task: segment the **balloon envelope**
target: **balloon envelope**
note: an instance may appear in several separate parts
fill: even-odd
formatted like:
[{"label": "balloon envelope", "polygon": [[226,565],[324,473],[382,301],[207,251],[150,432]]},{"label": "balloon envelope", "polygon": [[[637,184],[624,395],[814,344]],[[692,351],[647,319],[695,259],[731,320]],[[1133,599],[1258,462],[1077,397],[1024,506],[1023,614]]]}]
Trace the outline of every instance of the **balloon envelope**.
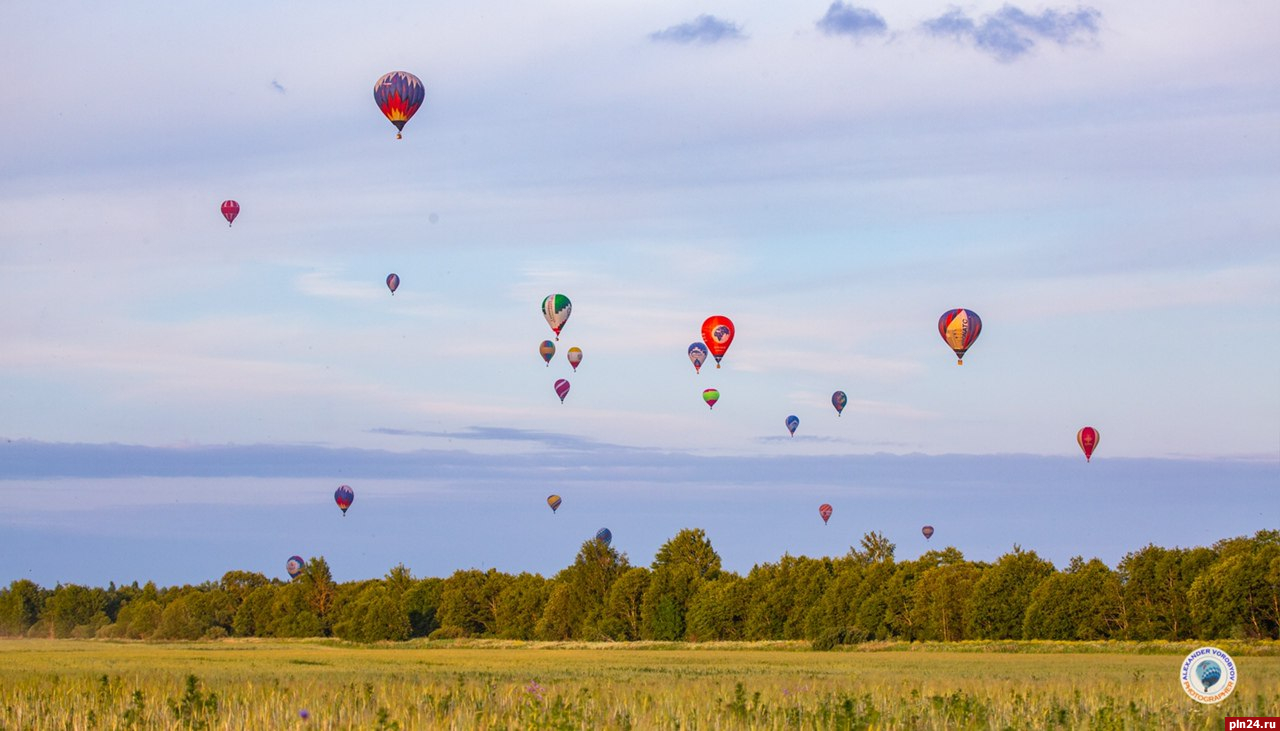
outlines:
[{"label": "balloon envelope", "polygon": [[700,369],[708,356],[709,352],[703,343],[699,342],[690,345],[688,349],[688,356],[694,367],[696,373],[700,373]]},{"label": "balloon envelope", "polygon": [[704,321],[701,331],[702,338],[710,353],[714,357],[719,369],[721,360],[734,339],[735,331],[732,321],[727,317],[720,315],[713,315]]},{"label": "balloon envelope", "polygon": [[833,512],[832,505],[823,503],[819,508],[819,513],[826,525]]},{"label": "balloon envelope", "polygon": [[960,308],[947,311],[939,319],[938,327],[940,334],[949,347],[956,353],[958,364],[962,364],[964,355],[978,337],[982,327],[981,321],[977,314],[969,310]]},{"label": "balloon envelope", "polygon": [[927,540],[931,538],[934,533],[934,529],[931,525],[926,525],[922,527],[922,533]]},{"label": "balloon envelope", "polygon": [[577,367],[581,363],[583,356],[582,349],[575,347],[571,347],[567,353],[567,359],[575,372]]},{"label": "balloon envelope", "polygon": [[394,273],[392,273],[387,276],[386,281],[387,286],[392,294],[394,295],[400,284],[400,279],[398,275]]},{"label": "balloon envelope", "polygon": [[602,528],[597,532],[595,537],[597,541],[601,542],[607,546],[611,544],[612,534],[608,528]]},{"label": "balloon envelope", "polygon": [[562,294],[552,294],[543,299],[542,310],[545,318],[556,336],[557,341],[560,333],[571,313],[572,305],[568,297]]},{"label": "balloon envelope", "polygon": [[570,388],[570,383],[565,379],[558,379],[554,385],[555,392],[559,397],[562,403],[569,392]]},{"label": "balloon envelope", "polygon": [[387,118],[397,129],[397,140],[402,137],[401,133],[405,124],[413,117],[422,104],[425,97],[425,88],[420,79],[410,72],[394,71],[384,75],[375,82],[374,97],[379,108]]},{"label": "balloon envelope", "polygon": [[547,497],[547,502],[549,506],[553,511],[553,513],[557,511],[560,506],[562,501],[559,495],[553,494]]},{"label": "balloon envelope", "polygon": [[342,485],[335,491],[334,498],[336,503],[344,515],[354,500],[354,491],[348,485]]},{"label": "balloon envelope", "polygon": [[301,556],[290,556],[286,563],[286,572],[293,578],[295,578],[302,573],[303,567],[305,563]]},{"label": "balloon envelope", "polygon": [[1079,445],[1086,457],[1087,462],[1091,460],[1091,455],[1098,444],[1100,440],[1100,433],[1094,428],[1089,425],[1078,430],[1077,439]]},{"label": "balloon envelope", "polygon": [[799,420],[797,416],[791,415],[786,418],[785,423],[786,426],[792,437],[799,425]]},{"label": "balloon envelope", "polygon": [[705,389],[702,394],[704,400],[710,408],[713,408],[715,404],[720,398],[720,392],[716,389]]},{"label": "balloon envelope", "polygon": [[848,401],[846,393],[840,390],[834,392],[831,401],[839,417],[847,404]]},{"label": "balloon envelope", "polygon": [[233,200],[226,200],[221,205],[221,210],[222,214],[227,221],[229,226],[230,227],[234,220],[239,215],[240,207],[237,201]]},{"label": "balloon envelope", "polygon": [[539,352],[548,366],[550,361],[553,357],[556,349],[554,343],[550,340],[544,340],[539,347]]}]

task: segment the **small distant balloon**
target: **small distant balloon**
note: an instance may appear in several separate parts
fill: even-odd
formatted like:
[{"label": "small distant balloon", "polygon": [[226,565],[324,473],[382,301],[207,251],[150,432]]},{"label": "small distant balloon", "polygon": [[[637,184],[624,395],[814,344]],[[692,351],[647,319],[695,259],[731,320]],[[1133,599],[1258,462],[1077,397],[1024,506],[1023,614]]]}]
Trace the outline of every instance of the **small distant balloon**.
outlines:
[{"label": "small distant balloon", "polygon": [[826,525],[833,512],[833,509],[831,505],[825,503],[819,506],[819,513]]},{"label": "small distant balloon", "polygon": [[347,485],[342,485],[335,491],[334,498],[336,503],[341,510],[344,516],[354,500],[354,491]]},{"label": "small distant balloon", "polygon": [[575,373],[578,366],[582,361],[583,357],[583,353],[581,349],[577,347],[571,347],[567,352],[567,359],[573,370]]},{"label": "small distant balloon", "polygon": [[921,531],[924,536],[927,540],[931,538],[934,533],[934,528],[930,525],[926,525],[922,527]]},{"label": "small distant balloon", "polygon": [[709,407],[709,408],[713,408],[720,398],[720,393],[717,389],[711,388],[703,391],[702,397]]},{"label": "small distant balloon", "polygon": [[571,313],[572,305],[568,297],[562,294],[553,294],[544,298],[542,305],[542,311],[557,340],[560,333]]},{"label": "small distant balloon", "polygon": [[799,421],[798,417],[794,415],[790,415],[785,419],[785,424],[792,437],[793,437],[799,425]]},{"label": "small distant balloon", "polygon": [[425,88],[419,78],[414,74],[402,71],[394,71],[384,75],[375,82],[374,91],[375,100],[379,108],[387,118],[397,129],[396,139],[401,139],[404,126],[411,119],[421,106],[425,97]]},{"label": "small distant balloon", "polygon": [[608,528],[603,528],[596,532],[595,539],[607,546],[611,545],[612,533]]},{"label": "small distant balloon", "polygon": [[560,506],[562,501],[560,495],[553,494],[547,497],[547,503],[554,513],[557,511]]},{"label": "small distant balloon", "polygon": [[956,353],[958,365],[962,365],[964,355],[980,334],[982,326],[981,320],[978,315],[970,310],[960,308],[947,311],[940,317],[938,325],[939,332],[946,343]]},{"label": "small distant balloon", "polygon": [[400,285],[400,277],[394,273],[390,273],[386,279],[386,284],[393,296]]},{"label": "small distant balloon", "polygon": [[221,205],[221,212],[230,227],[240,211],[240,206],[236,200],[225,200]]},{"label": "small distant balloon", "polygon": [[549,367],[549,361],[553,358],[556,349],[554,343],[550,340],[543,340],[539,347],[539,353]]},{"label": "small distant balloon", "polygon": [[838,416],[840,416],[848,401],[846,393],[839,390],[834,392],[831,400]]},{"label": "small distant balloon", "polygon": [[570,388],[570,384],[568,380],[564,379],[558,379],[554,385],[555,392],[559,397],[563,405],[563,403],[565,398],[569,392]]},{"label": "small distant balloon", "polygon": [[305,562],[302,557],[296,555],[290,557],[286,563],[286,570],[291,578],[295,578],[302,573]]},{"label": "small distant balloon", "polygon": [[688,356],[694,367],[696,373],[700,373],[700,369],[709,354],[707,347],[702,342],[698,342],[690,345],[688,349]]},{"label": "small distant balloon", "polygon": [[1091,456],[1100,441],[1100,434],[1097,429],[1090,426],[1086,426],[1078,430],[1077,439],[1079,445],[1086,457],[1087,462],[1091,461]]},{"label": "small distant balloon", "polygon": [[719,369],[721,360],[734,339],[735,331],[733,323],[729,318],[722,315],[713,315],[704,321],[701,331],[702,338],[710,353],[714,358]]}]

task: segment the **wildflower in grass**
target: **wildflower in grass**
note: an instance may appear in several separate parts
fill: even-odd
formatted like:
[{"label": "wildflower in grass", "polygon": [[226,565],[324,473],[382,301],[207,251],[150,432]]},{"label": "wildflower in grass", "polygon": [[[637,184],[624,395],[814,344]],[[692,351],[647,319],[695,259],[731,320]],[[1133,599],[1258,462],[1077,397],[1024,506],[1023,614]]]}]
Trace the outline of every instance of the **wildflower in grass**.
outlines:
[{"label": "wildflower in grass", "polygon": [[525,692],[535,697],[540,701],[544,700],[543,692],[545,688],[539,684],[536,680],[532,681],[524,688]]},{"label": "wildflower in grass", "polygon": [[299,717],[305,721],[309,719],[309,711],[306,709],[301,709],[299,712]]}]

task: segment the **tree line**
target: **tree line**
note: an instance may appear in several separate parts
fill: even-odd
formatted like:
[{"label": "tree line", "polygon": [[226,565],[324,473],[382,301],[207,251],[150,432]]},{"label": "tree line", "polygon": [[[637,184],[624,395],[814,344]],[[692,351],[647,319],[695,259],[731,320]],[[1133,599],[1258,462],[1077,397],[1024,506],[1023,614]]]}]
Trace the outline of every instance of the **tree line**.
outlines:
[{"label": "tree line", "polygon": [[552,640],[622,641],[809,640],[817,648],[875,640],[935,641],[1028,639],[1089,640],[1280,639],[1280,531],[1268,530],[1195,548],[1145,547],[1127,554],[1114,570],[1099,559],[1072,558],[1063,569],[1018,546],[992,563],[969,561],[954,547],[931,551],[912,561],[895,561],[895,546],[880,533],[869,533],[842,558],[790,556],[755,566],[744,576],[726,570],[702,529],[685,529],[664,544],[648,567],[631,565],[626,555],[597,540],[585,541],[572,564],[548,579],[538,574],[460,569],[447,578],[416,578],[401,564],[381,579],[336,583],[323,556],[309,559],[298,578],[285,582],[255,572],[229,571],[217,582],[162,588],[151,584],[99,588],[68,584],[48,589],[20,579],[0,591],[0,636],[184,640],[235,637],[335,637],[360,642],[473,637]]}]

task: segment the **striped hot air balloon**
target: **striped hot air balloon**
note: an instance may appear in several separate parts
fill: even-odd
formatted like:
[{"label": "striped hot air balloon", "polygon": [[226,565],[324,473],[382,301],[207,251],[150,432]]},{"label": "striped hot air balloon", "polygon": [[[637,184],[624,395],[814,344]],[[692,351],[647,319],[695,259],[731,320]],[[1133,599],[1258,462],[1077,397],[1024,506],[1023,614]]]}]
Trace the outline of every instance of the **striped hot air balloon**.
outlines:
[{"label": "striped hot air balloon", "polygon": [[404,126],[411,119],[421,106],[425,97],[425,88],[419,78],[410,72],[394,71],[381,76],[374,84],[374,98],[380,110],[397,129],[396,139],[401,139]]},{"label": "striped hot air balloon", "polygon": [[982,323],[978,315],[970,310],[960,308],[947,311],[941,316],[938,323],[939,332],[946,343],[956,353],[958,365],[962,365],[964,355],[980,334],[982,327]]}]

